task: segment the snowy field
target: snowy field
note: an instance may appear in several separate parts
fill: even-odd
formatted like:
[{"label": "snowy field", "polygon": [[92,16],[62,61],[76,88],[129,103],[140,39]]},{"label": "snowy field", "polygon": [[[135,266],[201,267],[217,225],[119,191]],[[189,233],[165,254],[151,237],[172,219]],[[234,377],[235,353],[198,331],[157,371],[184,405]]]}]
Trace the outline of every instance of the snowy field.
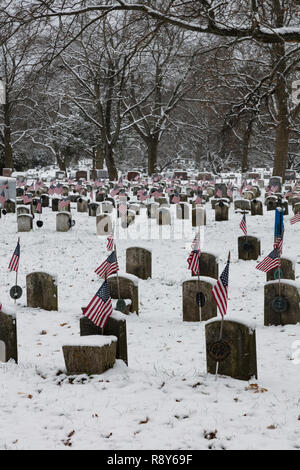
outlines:
[{"label": "snowy field", "polygon": [[[258,381],[245,382],[222,377],[215,381],[215,376],[206,375],[205,324],[182,322],[182,282],[191,278],[186,264],[193,236],[192,229],[186,239],[159,239],[155,220],[151,222],[155,239],[150,238],[145,209],[135,222],[141,227],[139,240],[130,240],[137,228],[133,226],[126,231],[128,238],[118,241],[120,274],[124,273],[126,247],[141,246],[152,249],[153,263],[153,280],[139,281],[140,315],[131,314],[127,321],[129,367],[119,360],[113,369],[100,376],[81,376],[73,381],[66,376],[62,347],[64,341],[78,337],[81,307],[86,306],[100,285],[94,270],[106,257],[106,238],[96,237],[96,219],[76,212],[76,205],[72,203],[75,226],[69,233],[55,233],[55,214],[49,209],[43,209],[44,227],[31,232],[21,234],[21,252],[19,283],[25,292],[15,306],[9,295],[10,288],[15,282],[15,273],[9,273],[7,267],[18,238],[15,214],[0,218],[1,236],[1,302],[17,312],[19,363],[0,364],[0,449],[166,449],[173,450],[212,449],[300,449],[300,365],[293,359],[293,343],[300,340],[300,326],[263,327],[263,311],[265,274],[255,269],[257,262],[238,261],[237,238],[242,234],[239,228],[241,217],[231,206],[229,222],[214,222],[214,212],[208,202],[203,250],[219,255],[221,273],[231,251],[228,317],[255,323],[257,332]],[[26,307],[26,275],[36,270],[58,275],[59,312],[48,312]],[[267,255],[273,247],[274,212],[265,212],[264,217],[248,217],[248,233],[261,238],[262,255]],[[283,255],[294,259],[298,284],[300,275],[299,224],[289,225],[290,214],[287,218]],[[182,222],[177,220],[172,206],[176,229],[180,232]]]}]

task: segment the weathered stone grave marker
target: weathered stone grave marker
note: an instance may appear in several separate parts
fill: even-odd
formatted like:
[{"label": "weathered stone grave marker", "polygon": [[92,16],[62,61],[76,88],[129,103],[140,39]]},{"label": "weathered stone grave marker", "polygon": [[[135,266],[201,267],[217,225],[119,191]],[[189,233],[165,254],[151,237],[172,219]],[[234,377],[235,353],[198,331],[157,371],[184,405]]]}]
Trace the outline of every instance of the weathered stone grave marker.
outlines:
[{"label": "weathered stone grave marker", "polygon": [[216,283],[216,280],[209,278],[201,277],[200,280],[191,280],[183,282],[183,321],[192,322],[200,322],[200,306],[201,308],[201,318],[203,322],[217,316],[217,307],[211,292]]},{"label": "weathered stone grave marker", "polygon": [[11,359],[15,360],[15,362],[18,362],[18,355],[17,332],[17,328],[16,319],[15,315],[10,314],[0,311],[0,362],[7,362]]},{"label": "weathered stone grave marker", "polygon": [[270,281],[265,285],[264,302],[264,322],[265,326],[274,325],[283,325],[296,324],[300,322],[300,296],[299,289],[295,282],[291,280],[281,280],[280,285],[278,281]]},{"label": "weathered stone grave marker", "polygon": [[152,252],[144,248],[140,247],[131,247],[126,250],[126,272],[134,275],[139,278],[144,280],[148,279],[152,277]]},{"label": "weathered stone grave marker", "polygon": [[58,311],[58,298],[57,283],[56,278],[49,274],[41,272],[35,272],[30,274],[26,276],[27,299],[27,306],[34,308],[40,308],[44,310],[51,311]]}]

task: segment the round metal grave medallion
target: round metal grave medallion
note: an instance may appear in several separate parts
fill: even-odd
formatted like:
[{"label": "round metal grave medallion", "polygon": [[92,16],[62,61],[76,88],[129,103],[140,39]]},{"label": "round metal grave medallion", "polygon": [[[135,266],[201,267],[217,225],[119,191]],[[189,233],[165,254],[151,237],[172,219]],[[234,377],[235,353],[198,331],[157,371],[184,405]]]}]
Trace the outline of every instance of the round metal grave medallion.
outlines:
[{"label": "round metal grave medallion", "polygon": [[37,227],[40,228],[43,226],[43,221],[39,220],[36,222]]},{"label": "round metal grave medallion", "polygon": [[206,303],[206,299],[205,295],[201,292],[200,292],[196,294],[196,302],[198,306],[203,307],[204,307]]},{"label": "round metal grave medallion", "polygon": [[2,215],[6,215],[7,213],[7,212],[4,208],[2,211]]},{"label": "round metal grave medallion", "polygon": [[253,245],[251,243],[247,242],[246,241],[243,245],[243,250],[247,252],[248,252],[252,251],[253,247]]},{"label": "round metal grave medallion", "polygon": [[[273,275],[275,280],[278,280],[279,278],[280,277],[282,279],[284,276],[283,271],[282,269],[276,268],[274,271]],[[280,276],[279,275],[280,273]]]},{"label": "round metal grave medallion", "polygon": [[16,300],[20,298],[21,298],[22,294],[22,288],[20,286],[14,285],[10,290],[10,296],[11,298]]},{"label": "round metal grave medallion", "polygon": [[286,298],[281,296],[278,296],[274,298],[272,302],[272,309],[277,313],[281,313],[286,312],[286,311],[288,307],[288,302]]},{"label": "round metal grave medallion", "polygon": [[218,203],[218,206],[222,208],[224,207],[224,203],[222,201]]},{"label": "round metal grave medallion", "polygon": [[122,313],[125,313],[126,309],[126,302],[122,299],[118,299],[116,306],[116,310]]},{"label": "round metal grave medallion", "polygon": [[208,352],[209,356],[217,362],[221,362],[227,359],[229,356],[231,352],[231,347],[229,343],[223,340],[222,340],[214,342],[208,345]]}]

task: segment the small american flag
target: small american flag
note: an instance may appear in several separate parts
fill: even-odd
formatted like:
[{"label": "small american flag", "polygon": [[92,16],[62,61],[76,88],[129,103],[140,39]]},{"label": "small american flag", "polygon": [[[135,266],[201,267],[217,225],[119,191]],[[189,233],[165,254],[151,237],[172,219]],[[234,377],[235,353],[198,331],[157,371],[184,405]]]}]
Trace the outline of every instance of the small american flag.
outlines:
[{"label": "small american flag", "polygon": [[221,190],[222,189],[218,189],[216,193],[216,195],[218,198],[222,198],[222,194],[223,194]]},{"label": "small american flag", "polygon": [[244,213],[242,220],[240,224],[240,227],[246,237],[247,235],[247,229],[246,216]]},{"label": "small american flag", "polygon": [[100,277],[105,279],[105,278],[110,276],[118,272],[119,270],[118,262],[117,260],[116,253],[114,250],[107,259],[107,260],[100,265],[95,271],[96,274]]},{"label": "small american flag", "polygon": [[122,216],[127,215],[127,204],[124,202],[120,202],[119,206],[118,207],[119,214]]},{"label": "small american flag", "polygon": [[58,209],[61,210],[65,208],[65,207],[69,206],[70,202],[69,199],[64,199],[60,201],[59,200]]},{"label": "small american flag", "polygon": [[6,200],[5,194],[3,191],[0,195],[0,202],[3,206],[5,204]]},{"label": "small american flag", "polygon": [[19,240],[17,244],[17,245],[10,261],[8,268],[11,272],[12,271],[18,272],[19,263],[20,255],[20,245]]},{"label": "small american flag", "polygon": [[180,196],[178,192],[175,192],[175,193],[172,199],[172,203],[174,204],[178,204],[181,200]]},{"label": "small american flag", "polygon": [[215,286],[212,290],[212,294],[215,301],[219,309],[221,316],[223,317],[227,314],[228,294],[229,273],[229,269],[230,261],[229,259],[225,268]]},{"label": "small american flag", "polygon": [[188,269],[191,270],[193,275],[198,275],[200,272],[199,259],[200,261],[200,250],[194,249],[190,254],[187,261],[188,263]]},{"label": "small american flag", "polygon": [[114,234],[112,233],[108,236],[107,241],[107,251],[112,251],[114,248]]},{"label": "small american flag", "polygon": [[278,267],[280,263],[280,257],[279,252],[277,248],[275,248],[263,261],[256,266],[256,269],[260,270],[264,272],[268,272]]},{"label": "small american flag", "polygon": [[25,195],[24,197],[23,195],[23,202],[26,206],[26,204],[31,204],[32,202],[32,196]]},{"label": "small american flag", "polygon": [[298,222],[300,222],[300,212],[296,214],[291,220],[291,225],[293,225],[297,223]]},{"label": "small american flag", "polygon": [[283,234],[282,236],[278,236],[275,240],[273,248],[278,250],[278,252],[280,256],[282,255],[283,243]]},{"label": "small american flag", "polygon": [[83,315],[90,319],[94,324],[101,328],[104,328],[107,322],[113,311],[110,293],[108,282],[106,280],[103,284],[92,299],[87,307],[83,313]]},{"label": "small american flag", "polygon": [[272,185],[270,189],[272,191],[270,192],[276,193],[277,192],[279,188],[278,185]]},{"label": "small american flag", "polygon": [[36,208],[36,211],[39,215],[42,211],[42,206],[41,201],[38,201]]}]

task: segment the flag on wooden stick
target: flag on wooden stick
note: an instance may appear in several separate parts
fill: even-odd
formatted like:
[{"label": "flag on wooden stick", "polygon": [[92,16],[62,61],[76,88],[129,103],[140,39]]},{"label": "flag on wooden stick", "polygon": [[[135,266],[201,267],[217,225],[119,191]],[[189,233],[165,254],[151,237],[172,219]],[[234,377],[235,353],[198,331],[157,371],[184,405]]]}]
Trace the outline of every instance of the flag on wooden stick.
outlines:
[{"label": "flag on wooden stick", "polygon": [[83,313],[83,315],[90,319],[95,325],[101,328],[104,328],[107,322],[113,311],[110,293],[109,286],[107,280],[105,281],[92,299],[87,307]]},{"label": "flag on wooden stick", "polygon": [[260,270],[264,272],[268,272],[278,267],[280,263],[280,256],[279,252],[277,248],[275,248],[263,261],[256,266],[256,269]]},{"label": "flag on wooden stick", "polygon": [[212,290],[212,294],[215,301],[217,305],[221,315],[223,317],[227,314],[228,294],[229,272],[230,258],[230,254],[225,268],[219,279],[216,284]]},{"label": "flag on wooden stick", "polygon": [[17,273],[18,271],[20,256],[20,245],[19,240],[15,249],[9,264],[8,269]]},{"label": "flag on wooden stick", "polygon": [[106,260],[106,261],[101,264],[95,271],[96,274],[100,277],[104,279],[118,272],[119,270],[118,262],[117,260],[116,253],[114,250],[110,255]]},{"label": "flag on wooden stick", "polygon": [[247,229],[246,216],[244,213],[242,220],[240,224],[240,227],[246,237],[247,235]]},{"label": "flag on wooden stick", "polygon": [[300,212],[296,214],[291,220],[291,225],[293,225],[297,223],[298,222],[300,222]]},{"label": "flag on wooden stick", "polygon": [[114,234],[112,233],[108,236],[107,241],[107,251],[112,251],[114,248]]}]

